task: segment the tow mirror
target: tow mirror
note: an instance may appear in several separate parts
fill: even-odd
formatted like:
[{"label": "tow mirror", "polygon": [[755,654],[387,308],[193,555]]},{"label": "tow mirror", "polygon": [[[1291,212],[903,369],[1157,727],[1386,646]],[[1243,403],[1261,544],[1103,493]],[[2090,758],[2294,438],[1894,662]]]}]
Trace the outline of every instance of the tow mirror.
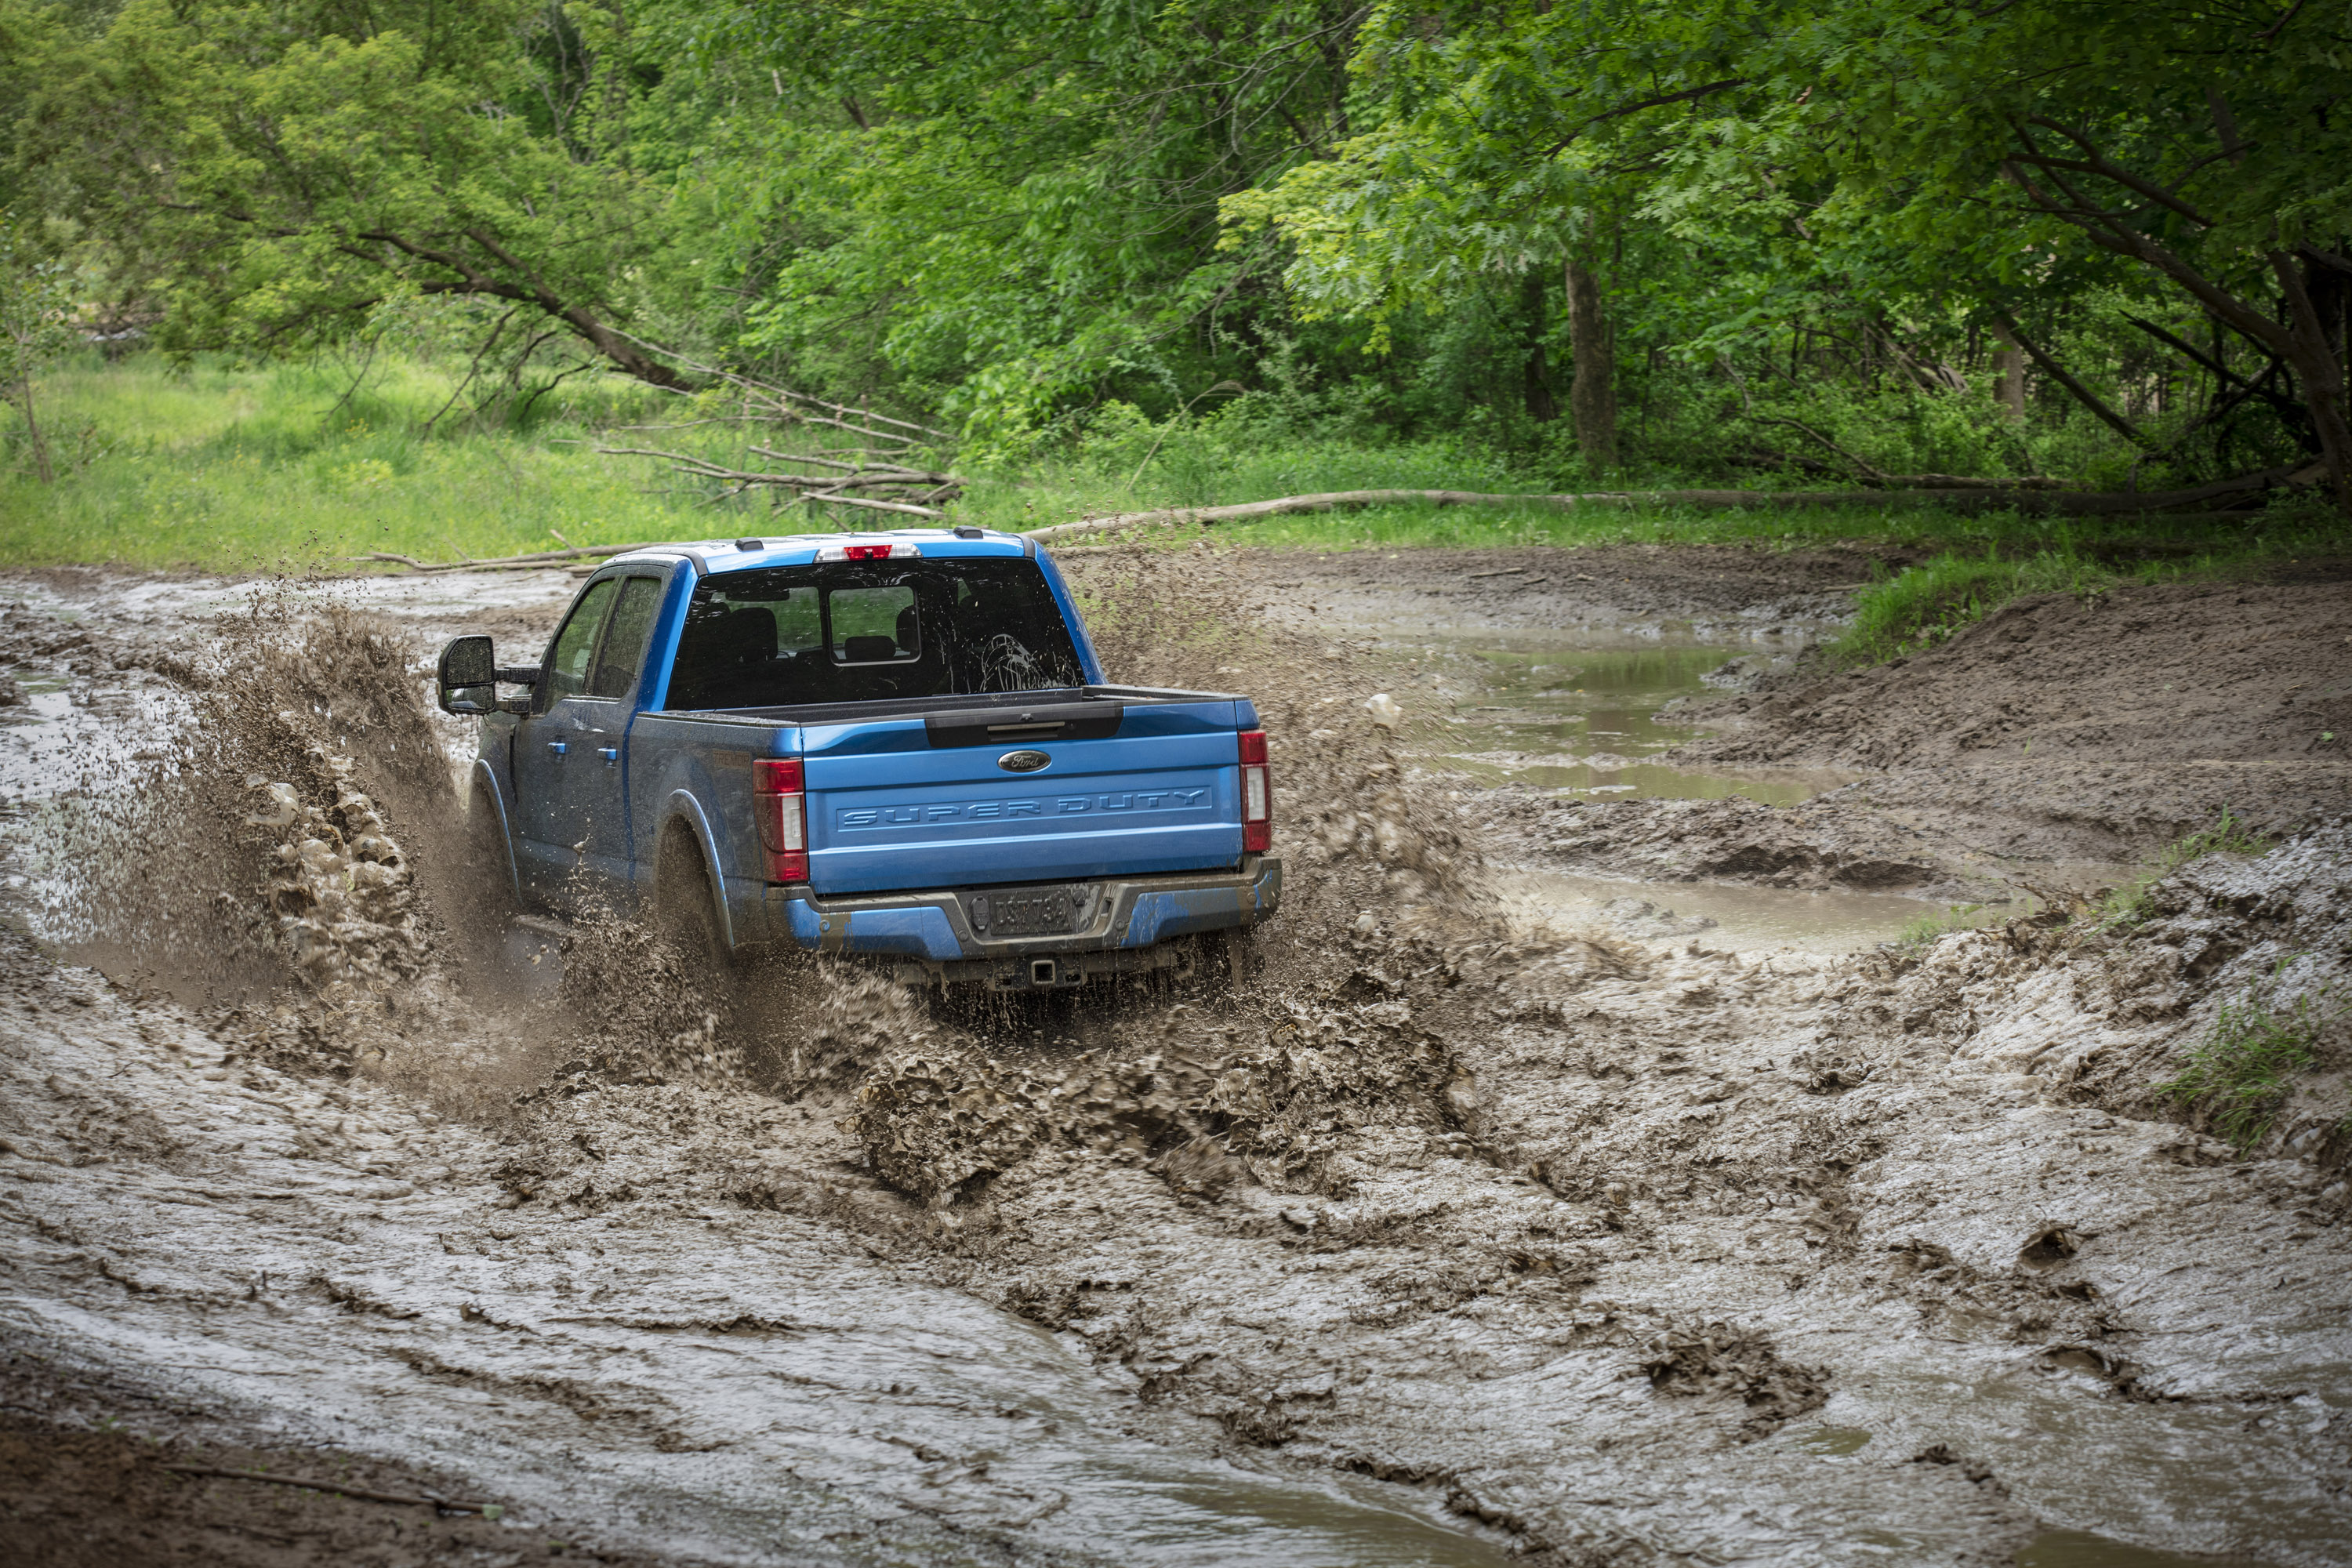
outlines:
[{"label": "tow mirror", "polygon": [[498,710],[496,686],[499,676],[491,637],[484,635],[457,637],[446,645],[439,659],[437,670],[438,704],[444,711],[455,714],[486,714]]}]

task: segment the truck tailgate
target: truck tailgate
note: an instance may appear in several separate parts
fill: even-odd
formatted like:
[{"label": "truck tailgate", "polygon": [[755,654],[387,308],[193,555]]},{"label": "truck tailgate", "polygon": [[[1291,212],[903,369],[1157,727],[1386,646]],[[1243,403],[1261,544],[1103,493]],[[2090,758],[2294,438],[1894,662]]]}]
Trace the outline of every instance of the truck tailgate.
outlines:
[{"label": "truck tailgate", "polygon": [[[914,720],[805,727],[803,733],[812,888],[825,894],[1055,880],[1229,867],[1242,857],[1236,731],[1255,719],[1247,703],[1221,698],[1128,706],[1112,734],[1080,739],[977,737]],[[1003,765],[1022,752],[1045,754],[1045,766],[1024,773]]]}]

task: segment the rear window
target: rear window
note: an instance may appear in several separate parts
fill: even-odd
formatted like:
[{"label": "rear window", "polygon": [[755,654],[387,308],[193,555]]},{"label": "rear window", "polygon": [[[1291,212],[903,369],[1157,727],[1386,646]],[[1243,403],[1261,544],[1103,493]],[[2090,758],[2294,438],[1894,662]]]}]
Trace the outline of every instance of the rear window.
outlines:
[{"label": "rear window", "polygon": [[709,575],[695,590],[675,660],[666,705],[672,710],[757,708],[897,698],[1068,689],[1084,683],[1072,639],[1038,567],[1028,559],[982,559],[850,563],[747,570]]}]

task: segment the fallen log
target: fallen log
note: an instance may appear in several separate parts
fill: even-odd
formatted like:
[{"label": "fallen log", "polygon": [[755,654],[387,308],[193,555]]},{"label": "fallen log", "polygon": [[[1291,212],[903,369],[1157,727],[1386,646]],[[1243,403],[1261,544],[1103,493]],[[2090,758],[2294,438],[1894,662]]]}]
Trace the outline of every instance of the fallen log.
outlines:
[{"label": "fallen log", "polygon": [[937,520],[945,515],[940,509],[912,503],[852,496],[836,489],[807,491],[801,495],[800,500],[810,503],[833,502]]},{"label": "fallen log", "polygon": [[2188,489],[2158,492],[2065,492],[2039,488],[1990,488],[1976,485],[1892,490],[1777,491],[1698,489],[1572,494],[1514,494],[1443,490],[1360,490],[1304,495],[1220,507],[1163,509],[1087,519],[1027,531],[1025,536],[1042,542],[1133,527],[1201,525],[1349,507],[1401,504],[1527,506],[1570,510],[1584,507],[1669,507],[1783,509],[1924,504],[1969,510],[2012,510],[2041,515],[2104,516],[2169,510],[2284,485],[2313,483],[2320,471],[2315,465],[2298,469],[2269,469]]}]

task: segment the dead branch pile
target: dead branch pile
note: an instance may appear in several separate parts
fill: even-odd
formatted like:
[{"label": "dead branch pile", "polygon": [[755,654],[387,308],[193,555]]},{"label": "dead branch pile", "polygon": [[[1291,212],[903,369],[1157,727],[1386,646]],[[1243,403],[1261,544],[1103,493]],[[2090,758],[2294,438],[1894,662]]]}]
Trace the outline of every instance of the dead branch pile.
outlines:
[{"label": "dead branch pile", "polygon": [[656,425],[615,426],[615,430],[669,432],[719,424],[776,428],[803,427],[812,438],[794,443],[812,450],[784,451],[753,442],[747,450],[781,467],[740,467],[665,447],[596,444],[593,449],[605,455],[644,458],[666,463],[672,472],[713,486],[710,500],[726,500],[755,489],[768,489],[791,502],[839,505],[931,519],[942,517],[941,505],[961,494],[963,480],[921,462],[930,449],[953,443],[952,435],[927,426],[841,405],[687,359],[667,349],[661,352],[733,395],[712,409],[709,390],[696,418]]},{"label": "dead branch pile", "polygon": [[648,547],[653,542],[637,543],[574,547],[489,558],[461,557],[453,562],[426,562],[399,552],[377,552],[340,558],[348,562],[395,564],[426,574],[467,571],[520,571],[554,568],[574,561],[593,559],[597,561]]}]

